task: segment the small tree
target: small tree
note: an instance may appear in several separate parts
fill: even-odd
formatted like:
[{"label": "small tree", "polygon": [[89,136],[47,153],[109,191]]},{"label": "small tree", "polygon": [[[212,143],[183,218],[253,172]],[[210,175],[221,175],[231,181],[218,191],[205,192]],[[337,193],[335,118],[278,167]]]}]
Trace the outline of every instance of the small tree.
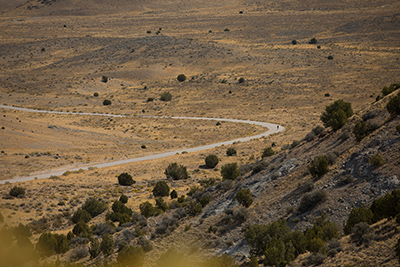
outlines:
[{"label": "small tree", "polygon": [[129,186],[136,183],[135,179],[134,181],[131,175],[127,173],[121,173],[118,177],[118,183],[121,185],[125,186]]},{"label": "small tree", "polygon": [[92,218],[104,212],[108,208],[107,204],[93,197],[89,198],[88,198],[84,204],[83,203],[82,209],[87,211],[92,217]]},{"label": "small tree", "polygon": [[214,168],[219,162],[219,160],[217,156],[213,154],[212,155],[208,155],[205,159],[205,165],[209,168]]},{"label": "small tree", "polygon": [[185,81],[187,77],[183,74],[181,74],[177,76],[177,80],[180,82],[181,82]]},{"label": "small tree", "polygon": [[185,179],[189,178],[186,167],[182,165],[178,165],[177,163],[173,163],[169,164],[165,171],[165,174],[168,179],[171,178],[174,180],[178,180]]},{"label": "small tree", "polygon": [[140,210],[140,214],[146,217],[147,218],[153,216],[155,210],[153,206],[150,202],[146,201],[146,202],[140,204],[139,208]]},{"label": "small tree", "polygon": [[85,223],[88,223],[91,219],[92,218],[90,214],[90,213],[85,210],[81,209],[78,209],[73,215],[71,219],[74,224],[75,222],[75,224],[81,221]]},{"label": "small tree", "polygon": [[106,100],[103,101],[103,105],[111,105],[111,101],[106,99]]},{"label": "small tree", "polygon": [[353,111],[351,107],[351,104],[342,100],[338,100],[333,103],[333,104],[326,106],[325,110],[322,114],[320,118],[323,123],[325,127],[332,127],[333,130],[337,130],[344,126],[348,119],[350,117],[353,115]]},{"label": "small tree", "polygon": [[273,147],[268,147],[264,149],[262,154],[262,158],[268,157],[274,155],[275,153],[275,151],[271,148]]},{"label": "small tree", "polygon": [[227,156],[232,156],[237,154],[236,150],[234,148],[230,147],[231,148],[228,148],[226,152]]},{"label": "small tree", "polygon": [[120,197],[119,201],[124,204],[126,204],[128,201],[128,197],[126,195],[122,194]]},{"label": "small tree", "polygon": [[15,197],[24,197],[26,192],[25,193],[25,189],[23,187],[15,186],[10,190],[9,195]]},{"label": "small tree", "polygon": [[376,168],[377,168],[384,165],[385,163],[385,162],[382,157],[380,153],[378,152],[376,153],[372,156],[370,157],[369,161],[372,166]]},{"label": "small tree", "polygon": [[297,44],[297,41],[296,40],[292,40],[292,44],[295,45]]},{"label": "small tree", "polygon": [[105,83],[107,83],[109,79],[108,78],[107,76],[102,76],[101,81]]},{"label": "small tree", "polygon": [[359,142],[372,132],[374,131],[374,127],[369,123],[367,124],[363,121],[359,121],[361,122],[357,122],[353,128],[353,133],[355,136],[357,141]]},{"label": "small tree", "polygon": [[170,189],[168,185],[165,181],[158,181],[155,186],[152,192],[155,197],[162,196],[160,197],[168,196],[169,194]]},{"label": "small tree", "polygon": [[400,94],[398,94],[395,96],[390,98],[389,102],[388,102],[386,107],[388,111],[391,115],[399,115],[400,113]]},{"label": "small tree", "polygon": [[309,44],[317,44],[318,42],[316,38],[312,38],[309,42]]},{"label": "small tree", "polygon": [[245,79],[243,78],[239,78],[238,82],[240,83],[244,83],[245,81]]},{"label": "small tree", "polygon": [[237,163],[229,163],[222,166],[221,170],[221,174],[224,180],[234,180],[238,177],[240,176],[240,172],[239,172]]},{"label": "small tree", "polygon": [[371,210],[362,206],[361,207],[352,209],[348,217],[345,225],[343,229],[345,235],[351,234],[351,231],[353,227],[357,224],[361,222],[365,222],[369,224],[373,223],[372,222],[373,214]]},{"label": "small tree", "polygon": [[318,191],[312,192],[304,194],[305,195],[301,198],[300,203],[297,211],[304,212],[314,207],[318,204],[323,202],[326,201],[327,197],[327,195],[324,191],[320,190]]},{"label": "small tree", "polygon": [[163,101],[171,101],[172,99],[172,94],[169,92],[163,92],[160,96],[160,100]]},{"label": "small tree", "polygon": [[178,196],[177,192],[175,191],[177,190],[173,190],[170,195],[171,199],[176,199]]},{"label": "small tree", "polygon": [[235,197],[238,202],[242,205],[248,208],[252,203],[253,201],[253,199],[251,191],[247,188],[243,188],[238,191]]},{"label": "small tree", "polygon": [[101,252],[100,243],[98,240],[99,239],[96,239],[92,241],[90,245],[89,252],[91,260],[92,259],[96,258],[100,253]]},{"label": "small tree", "polygon": [[328,168],[329,160],[327,156],[316,156],[308,166],[308,170],[309,170],[312,176],[320,178],[321,177],[326,174],[329,170]]},{"label": "small tree", "polygon": [[114,250],[114,243],[112,235],[108,234],[110,233],[105,233],[102,239],[102,241],[100,245],[100,248],[102,252],[106,257],[112,254]]}]

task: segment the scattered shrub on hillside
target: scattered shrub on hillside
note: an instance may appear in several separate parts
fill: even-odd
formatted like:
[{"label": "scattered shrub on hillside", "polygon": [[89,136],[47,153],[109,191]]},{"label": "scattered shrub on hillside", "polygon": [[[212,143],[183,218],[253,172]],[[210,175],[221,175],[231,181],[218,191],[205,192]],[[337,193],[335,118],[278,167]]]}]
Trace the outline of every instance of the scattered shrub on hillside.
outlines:
[{"label": "scattered shrub on hillside", "polygon": [[327,256],[332,257],[336,256],[336,254],[342,251],[342,248],[340,242],[336,239],[331,239],[326,245]]},{"label": "scattered shrub on hillside", "polygon": [[309,44],[317,44],[318,42],[316,38],[312,38],[309,42]]},{"label": "scattered shrub on hillside", "polygon": [[328,166],[329,162],[328,157],[324,155],[325,156],[318,156],[314,158],[308,166],[308,170],[309,170],[312,176],[320,178],[321,177],[327,173],[329,171]]},{"label": "scattered shrub on hillside", "polygon": [[81,221],[79,221],[74,227],[72,231],[75,235],[76,236],[85,237],[89,237],[93,234],[92,233],[89,227],[85,222]]},{"label": "scattered shrub on hillside", "polygon": [[111,101],[106,99],[106,100],[103,101],[103,105],[111,105]]},{"label": "scattered shrub on hillside", "polygon": [[376,238],[375,235],[372,231],[372,229],[368,223],[364,222],[360,222],[353,227],[351,231],[350,240],[360,246],[361,245],[363,244],[368,245]]},{"label": "scattered shrub on hillside", "polygon": [[134,181],[131,175],[127,173],[121,173],[118,177],[118,183],[121,185],[125,186],[129,186],[136,183],[135,179]]},{"label": "scattered shrub on hillside", "polygon": [[375,127],[369,123],[367,124],[363,121],[358,121],[353,128],[353,133],[355,136],[357,141],[359,142],[375,130]]},{"label": "scattered shrub on hillside", "polygon": [[312,132],[307,133],[307,134],[304,138],[303,140],[307,142],[309,142],[313,140],[316,136],[314,132],[310,131]]},{"label": "scattered shrub on hillside", "polygon": [[333,60],[333,56],[331,55],[330,55],[326,58],[329,60]]},{"label": "scattered shrub on hillside", "polygon": [[243,188],[238,191],[235,196],[236,200],[242,205],[248,208],[253,202],[253,197],[251,191],[247,188]]},{"label": "scattered shrub on hillside", "polygon": [[[324,96],[326,97],[330,97],[330,93],[325,93]],[[329,59],[329,58],[328,57],[328,59]],[[332,59],[333,59],[333,58],[332,57]]]},{"label": "scattered shrub on hillside", "polygon": [[221,173],[223,180],[234,180],[238,177],[240,176],[237,163],[229,163],[224,165],[223,165],[221,169]]},{"label": "scattered shrub on hillside", "polygon": [[231,30],[227,28],[224,29],[225,32],[229,32]]},{"label": "scattered shrub on hillside", "polygon": [[90,258],[93,259],[97,257],[100,253],[101,252],[100,243],[98,239],[94,239],[93,241],[92,239],[89,249]]},{"label": "scattered shrub on hillside", "polygon": [[391,84],[389,87],[385,86],[383,88],[381,91],[382,95],[385,96],[390,94],[400,88],[400,84],[398,84],[394,83],[395,84]]},{"label": "scattered shrub on hillside", "polygon": [[382,157],[380,153],[378,152],[376,153],[372,156],[370,157],[369,162],[374,168],[377,168],[382,166],[386,163],[385,162]]},{"label": "scattered shrub on hillside", "polygon": [[92,95],[94,95],[94,97],[98,97],[100,95],[96,92]]},{"label": "scattered shrub on hillside", "polygon": [[314,189],[314,185],[313,181],[309,181],[311,180],[307,181],[302,185],[302,187],[305,192],[310,192]]},{"label": "scattered shrub on hillside", "polygon": [[292,40],[291,42],[294,46],[295,44],[296,46],[297,42],[296,40]]},{"label": "scattered shrub on hillside", "polygon": [[195,216],[199,214],[201,214],[202,210],[202,206],[201,204],[196,202],[197,201],[190,201],[186,206],[187,213],[191,216]]},{"label": "scattered shrub on hillside", "polygon": [[301,142],[297,140],[295,140],[290,144],[290,148],[292,149],[298,146]]},{"label": "scattered shrub on hillside", "polygon": [[88,198],[84,204],[83,203],[82,209],[87,211],[92,217],[93,218],[107,210],[107,204],[93,197],[89,198]]},{"label": "scattered shrub on hillside", "polygon": [[398,94],[395,96],[390,98],[389,102],[387,103],[386,107],[388,111],[391,115],[399,115],[400,113],[400,94]]},{"label": "scattered shrub on hillside", "polygon": [[400,133],[400,124],[396,126],[396,129],[397,133]]},{"label": "scattered shrub on hillside", "polygon": [[394,218],[399,212],[400,214],[400,190],[396,189],[380,198],[374,200],[370,208],[373,214],[373,218],[372,220],[374,223],[381,220],[385,218]]},{"label": "scattered shrub on hillside", "polygon": [[123,194],[120,196],[120,197],[119,201],[124,204],[126,204],[128,201],[128,196],[127,196]]},{"label": "scattered shrub on hillside", "polygon": [[202,197],[199,202],[203,208],[208,205],[211,200],[209,196],[207,195],[203,197]]},{"label": "scattered shrub on hillside", "polygon": [[109,79],[108,78],[107,76],[102,76],[101,81],[105,83],[107,83]]},{"label": "scattered shrub on hillside", "polygon": [[108,233],[105,233],[103,237],[100,245],[100,249],[101,251],[104,255],[106,257],[112,254],[114,250],[114,243],[113,236]]},{"label": "scattered shrub on hillside", "polygon": [[324,131],[324,127],[323,127],[319,125],[312,129],[312,132],[314,132],[314,134],[318,136],[319,135]]},{"label": "scattered shrub on hillside", "polygon": [[36,245],[36,249],[40,256],[50,256],[54,254],[58,254],[67,252],[69,249],[69,244],[66,236],[64,235],[54,234],[46,232],[42,234],[39,238],[38,242]]},{"label": "scattered shrub on hillside", "polygon": [[156,210],[162,210],[160,211],[164,212],[168,210],[168,206],[165,202],[163,198],[160,196],[155,199],[156,202],[155,205]]},{"label": "scattered shrub on hillside", "polygon": [[168,196],[169,194],[170,189],[168,185],[165,181],[158,181],[155,186],[152,192],[155,197],[162,196],[160,197]]},{"label": "scattered shrub on hillside", "polygon": [[364,207],[364,206],[360,206],[362,207],[352,209],[348,217],[345,225],[343,229],[345,234],[347,235],[351,233],[352,228],[357,224],[361,222],[365,222],[369,224],[371,224],[372,223],[373,215],[372,211],[369,209]]},{"label": "scattered shrub on hillside", "polygon": [[306,263],[304,263],[308,266],[317,266],[322,264],[326,258],[326,255],[322,253],[318,252],[319,253],[313,253],[309,255],[306,259]]},{"label": "scattered shrub on hillside", "polygon": [[70,256],[70,260],[73,261],[77,261],[86,257],[89,255],[88,249],[85,247],[83,245],[72,250]]},{"label": "scattered shrub on hillside", "polygon": [[125,204],[118,200],[117,200],[113,202],[112,207],[111,207],[114,213],[124,214],[128,215],[128,218],[132,215],[133,211],[129,208],[125,206]]},{"label": "scattered shrub on hillside", "polygon": [[231,148],[228,148],[226,152],[227,156],[232,156],[237,154],[236,150],[234,148],[230,147]]},{"label": "scattered shrub on hillside", "polygon": [[260,161],[258,162],[257,162],[254,166],[252,170],[252,174],[255,174],[263,170],[267,167],[268,167],[269,163],[265,161]]},{"label": "scattered shrub on hillside", "polygon": [[139,267],[143,266],[144,262],[145,253],[142,247],[126,246],[118,253],[117,260],[117,262],[123,267]]},{"label": "scattered shrub on hillside", "polygon": [[150,202],[146,201],[146,202],[140,204],[139,208],[140,210],[140,214],[146,217],[147,218],[152,217],[155,212],[155,210],[153,206]]},{"label": "scattered shrub on hillside", "polygon": [[25,196],[26,193],[24,188],[23,187],[15,186],[9,191],[9,195],[15,197],[20,197],[20,198]]},{"label": "scattered shrub on hillside", "polygon": [[343,141],[347,140],[350,136],[349,132],[346,128],[346,130],[343,130],[339,136],[339,138],[342,142]]},{"label": "scattered shrub on hillside", "polygon": [[217,180],[214,178],[210,178],[208,179],[200,180],[199,182],[202,187],[205,188],[213,186],[217,184]]},{"label": "scattered shrub on hillside", "polygon": [[353,115],[353,111],[351,107],[351,104],[342,100],[338,100],[333,103],[333,104],[326,106],[325,110],[322,114],[320,118],[323,123],[325,127],[332,127],[333,130],[337,130],[344,126],[348,120],[348,118],[352,116]]},{"label": "scattered shrub on hillside", "polygon": [[178,194],[177,194],[176,190],[172,190],[174,191],[171,191],[170,195],[171,199],[175,199],[178,198]]},{"label": "scattered shrub on hillside", "polygon": [[339,177],[336,185],[338,186],[342,186],[352,183],[354,181],[354,177],[352,175],[348,174],[346,175],[344,175]]},{"label": "scattered shrub on hillside", "polygon": [[177,163],[173,163],[169,164],[165,171],[165,174],[168,179],[171,178],[174,180],[188,179],[189,177],[188,172],[187,174],[187,169],[186,167],[182,165],[178,165]]},{"label": "scattered shrub on hillside", "polygon": [[160,100],[163,101],[171,101],[172,99],[172,94],[169,92],[163,92],[160,96]]},{"label": "scattered shrub on hillside", "polygon": [[147,100],[147,102],[153,102],[154,100],[154,98],[152,97],[148,97]]},{"label": "scattered shrub on hillside", "polygon": [[238,83],[244,83],[245,81],[245,79],[243,78],[239,78]]},{"label": "scattered shrub on hillside", "polygon": [[275,151],[271,148],[273,147],[268,147],[264,149],[262,154],[262,158],[268,157],[274,155],[275,153]]},{"label": "scattered shrub on hillside", "polygon": [[92,218],[90,214],[86,210],[80,209],[78,209],[73,215],[71,219],[74,224],[75,222],[75,224],[81,221],[85,223],[88,223],[91,219]]},{"label": "scattered shrub on hillside", "polygon": [[205,165],[209,168],[214,168],[219,163],[219,159],[218,158],[216,155],[212,154],[213,155],[208,155],[205,159]]},{"label": "scattered shrub on hillside", "polygon": [[313,208],[320,203],[326,201],[327,197],[327,193],[321,190],[318,190],[318,191],[307,193],[301,198],[300,203],[298,209],[299,212],[304,212]]},{"label": "scattered shrub on hillside", "polygon": [[188,78],[183,74],[181,74],[177,76],[177,80],[180,82],[182,82],[186,80]]},{"label": "scattered shrub on hillside", "polygon": [[190,188],[190,189],[188,193],[186,194],[189,196],[195,197],[193,196],[195,196],[197,192],[202,192],[203,190],[202,188],[196,185],[195,185],[191,187]]}]

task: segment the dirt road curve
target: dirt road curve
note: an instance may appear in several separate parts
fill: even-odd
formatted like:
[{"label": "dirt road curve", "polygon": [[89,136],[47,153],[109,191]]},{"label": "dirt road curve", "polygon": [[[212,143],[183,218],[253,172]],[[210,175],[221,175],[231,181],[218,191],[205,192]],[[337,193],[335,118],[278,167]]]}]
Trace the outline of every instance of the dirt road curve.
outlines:
[{"label": "dirt road curve", "polygon": [[[266,132],[252,136],[222,142],[196,147],[184,149],[163,153],[141,157],[115,161],[111,162],[87,165],[76,168],[67,169],[67,170],[74,171],[81,169],[86,170],[91,167],[101,168],[148,160],[152,160],[171,156],[184,151],[188,152],[192,152],[204,150],[217,147],[223,145],[231,144],[238,141],[243,142],[262,137],[285,130],[285,127],[276,124],[270,123],[246,120],[227,119],[219,118],[186,117],[179,117],[175,116],[171,117],[157,116],[139,116],[137,117],[150,118],[167,118],[187,120],[207,120],[222,121],[238,123],[243,123],[261,126],[269,129]],[[66,170],[65,166],[61,169],[55,170],[48,170],[39,174],[15,178],[7,180],[1,180],[0,184],[21,182],[37,179],[43,179],[48,178],[51,176],[57,176],[62,175]],[[74,115],[104,116],[113,117],[130,117],[128,116],[122,115],[95,113],[79,113],[55,111],[39,110],[0,105],[0,108],[29,112]]]}]

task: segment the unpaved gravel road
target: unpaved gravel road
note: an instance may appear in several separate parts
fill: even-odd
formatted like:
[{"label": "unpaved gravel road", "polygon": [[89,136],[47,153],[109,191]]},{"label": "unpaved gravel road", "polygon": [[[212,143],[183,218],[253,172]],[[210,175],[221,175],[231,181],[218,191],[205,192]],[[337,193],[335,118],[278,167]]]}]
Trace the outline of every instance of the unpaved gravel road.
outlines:
[{"label": "unpaved gravel road", "polygon": [[[42,172],[28,176],[21,177],[5,180],[1,180],[0,184],[22,182],[38,179],[43,179],[48,178],[51,176],[58,176],[63,174],[66,170],[75,171],[81,169],[86,170],[90,168],[99,168],[110,167],[118,165],[162,158],[167,157],[181,153],[184,151],[188,152],[192,152],[204,150],[217,147],[219,146],[232,144],[235,142],[244,142],[263,137],[279,132],[284,131],[286,127],[271,123],[246,120],[215,118],[191,117],[186,117],[174,116],[170,117],[162,116],[138,116],[136,117],[149,118],[165,118],[185,120],[206,120],[221,121],[239,123],[243,123],[261,126],[269,129],[266,132],[252,136],[240,138],[232,140],[220,142],[202,146],[184,149],[141,157],[120,160],[104,163],[86,165],[75,168],[62,167],[62,169],[42,171]],[[45,113],[52,114],[79,115],[118,117],[130,117],[126,115],[121,115],[98,113],[79,113],[69,112],[53,111],[29,109],[25,108],[8,106],[6,105],[0,105],[0,108],[9,109],[27,112]]]}]

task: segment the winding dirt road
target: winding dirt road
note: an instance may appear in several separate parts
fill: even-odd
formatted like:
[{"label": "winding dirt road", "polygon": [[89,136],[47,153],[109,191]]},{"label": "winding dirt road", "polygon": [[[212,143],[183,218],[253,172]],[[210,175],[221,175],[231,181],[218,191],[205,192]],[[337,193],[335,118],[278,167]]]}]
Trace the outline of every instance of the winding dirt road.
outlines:
[{"label": "winding dirt road", "polygon": [[[86,170],[90,168],[99,168],[110,167],[118,165],[162,158],[171,156],[184,151],[188,152],[192,152],[204,150],[217,147],[219,146],[232,144],[235,142],[244,142],[273,134],[279,132],[284,131],[286,127],[271,123],[246,120],[215,118],[192,117],[168,116],[149,116],[141,115],[135,117],[148,118],[165,118],[185,120],[204,120],[221,121],[239,123],[243,123],[261,126],[269,129],[266,132],[252,136],[240,138],[232,140],[220,142],[202,146],[184,149],[152,155],[109,162],[105,163],[92,164],[70,169],[67,170],[76,171],[80,169]],[[53,111],[29,109],[25,108],[8,106],[6,105],[0,105],[0,108],[29,112],[55,114],[96,116],[119,117],[130,117],[127,115],[120,115],[100,113],[79,113],[69,112]],[[66,170],[65,167],[61,170],[48,170],[35,175],[26,176],[5,180],[1,180],[0,184],[22,182],[38,179],[43,179],[48,178],[51,176],[58,176],[63,174]]]}]

